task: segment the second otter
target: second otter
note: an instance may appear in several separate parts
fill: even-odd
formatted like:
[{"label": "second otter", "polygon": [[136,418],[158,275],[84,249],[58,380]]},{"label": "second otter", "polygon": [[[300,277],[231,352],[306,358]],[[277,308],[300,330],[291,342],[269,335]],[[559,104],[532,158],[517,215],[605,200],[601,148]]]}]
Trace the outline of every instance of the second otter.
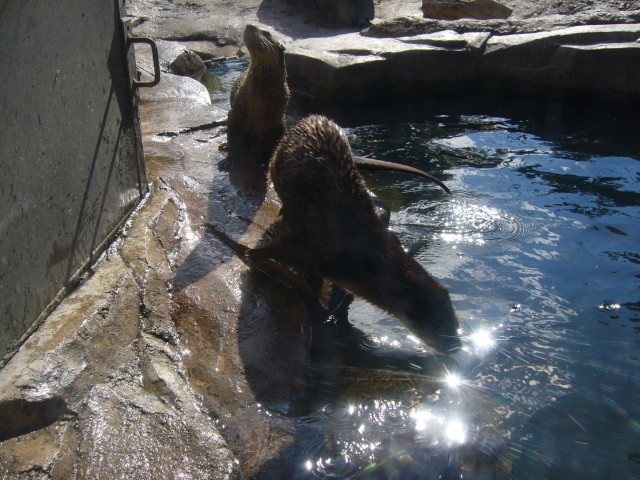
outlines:
[{"label": "second otter", "polygon": [[248,24],[244,31],[244,41],[250,53],[251,59],[249,67],[234,83],[231,93],[231,107],[228,114],[227,125],[228,157],[219,164],[220,170],[228,170],[248,168],[267,164],[277,142],[285,131],[284,116],[290,98],[290,94],[286,78],[285,57],[285,47],[272,37],[271,33]]},{"label": "second otter", "polygon": [[[251,57],[249,68],[234,83],[230,97],[230,108],[227,121],[228,157],[219,163],[219,168],[224,171],[251,173],[257,168],[266,166],[278,141],[285,132],[284,115],[290,99],[290,91],[288,86],[285,62],[285,47],[275,40],[269,31],[258,28],[252,25],[246,25],[244,32],[244,40]],[[396,171],[420,176],[436,183],[449,193],[448,188],[439,180],[426,172],[409,166],[362,157],[354,157],[354,161],[361,169]]]},{"label": "second otter", "polygon": [[279,261],[300,271],[328,279],[399,318],[420,338],[440,351],[447,352],[460,348],[459,324],[447,290],[426,272],[422,266],[405,251],[397,237],[387,229],[375,213],[374,206],[365,184],[356,167],[347,138],[337,125],[324,117],[313,115],[302,120],[281,139],[272,157],[269,172],[270,178],[282,202],[282,231],[265,247],[249,250],[249,256],[255,259],[267,258]]}]

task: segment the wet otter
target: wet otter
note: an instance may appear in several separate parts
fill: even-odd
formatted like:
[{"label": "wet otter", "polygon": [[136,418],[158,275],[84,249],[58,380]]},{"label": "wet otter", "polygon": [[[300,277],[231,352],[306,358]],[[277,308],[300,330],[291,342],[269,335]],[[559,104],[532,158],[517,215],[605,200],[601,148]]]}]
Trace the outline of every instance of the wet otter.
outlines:
[{"label": "wet otter", "polygon": [[[287,81],[284,46],[275,40],[270,32],[258,28],[252,25],[246,25],[244,32],[244,40],[251,56],[250,67],[234,83],[230,97],[231,106],[227,121],[227,158],[219,163],[219,168],[224,171],[244,171],[250,177],[254,167],[266,166],[278,141],[285,132],[284,115],[290,99],[290,93]],[[421,170],[409,166],[363,157],[353,157],[359,168],[373,170],[389,170],[421,176],[435,182],[448,192],[447,187],[436,178]]]},{"label": "wet otter", "polygon": [[274,187],[282,202],[282,230],[267,246],[247,251],[253,260],[272,259],[292,267],[301,272],[328,279],[399,318],[419,337],[440,351],[447,352],[459,348],[458,322],[447,290],[427,273],[421,265],[406,253],[397,237],[389,231],[375,213],[374,206],[365,184],[356,167],[347,138],[337,125],[324,117],[313,115],[302,120],[281,139],[271,159],[269,175]]},{"label": "wet otter", "polygon": [[252,25],[246,25],[243,36],[245,44],[250,52],[251,59],[249,67],[234,83],[230,96],[231,104],[227,121],[228,155],[226,159],[219,163],[219,168],[226,171],[236,169],[266,165],[277,142],[285,131],[284,114],[289,102],[290,96],[286,75],[284,46],[275,40],[270,32],[258,28]]}]

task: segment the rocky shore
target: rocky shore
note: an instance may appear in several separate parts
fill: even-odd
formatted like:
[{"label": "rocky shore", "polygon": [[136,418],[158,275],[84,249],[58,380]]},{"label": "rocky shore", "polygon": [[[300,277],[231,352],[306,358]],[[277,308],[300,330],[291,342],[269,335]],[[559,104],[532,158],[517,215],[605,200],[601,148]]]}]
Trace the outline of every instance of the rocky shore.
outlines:
[{"label": "rocky shore", "polygon": [[[225,2],[206,0],[133,0],[127,5],[128,21],[135,25],[135,34],[155,37],[161,53],[162,79],[156,88],[141,93],[140,110],[144,149],[152,193],[134,214],[119,237],[78,286],[0,372],[0,477],[5,478],[286,478],[297,431],[290,420],[264,407],[285,406],[303,390],[310,335],[307,309],[295,290],[258,271],[251,270],[207,229],[210,222],[250,247],[261,241],[278,211],[277,199],[239,190],[215,166],[224,157],[217,149],[225,140],[226,110],[211,105],[206,88],[196,80],[171,74],[169,65],[185,47],[208,59],[242,54],[241,32],[248,21],[271,28],[285,41],[291,86],[297,97],[325,101],[419,94],[479,85],[521,85],[534,88],[562,88],[637,101],[640,91],[640,12],[635,1],[503,1],[513,12],[508,19],[443,21],[423,18],[418,1],[375,1],[375,21],[367,28],[319,24],[292,4],[274,0]],[[151,71],[149,54],[137,49],[139,68],[143,76]]]}]

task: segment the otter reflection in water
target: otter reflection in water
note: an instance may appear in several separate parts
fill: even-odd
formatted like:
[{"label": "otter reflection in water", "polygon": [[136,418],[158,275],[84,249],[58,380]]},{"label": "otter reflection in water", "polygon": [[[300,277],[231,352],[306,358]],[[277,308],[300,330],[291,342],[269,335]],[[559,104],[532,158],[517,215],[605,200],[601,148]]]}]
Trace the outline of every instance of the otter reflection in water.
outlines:
[{"label": "otter reflection in water", "polygon": [[247,250],[249,257],[255,261],[274,260],[292,267],[297,271],[328,279],[343,288],[365,299],[400,319],[418,337],[441,352],[449,352],[460,348],[459,324],[447,290],[404,250],[398,238],[390,232],[376,214],[373,202],[364,182],[356,167],[347,138],[337,125],[324,117],[313,115],[302,120],[281,139],[271,159],[269,177],[282,203],[281,216],[281,230],[265,247]]}]

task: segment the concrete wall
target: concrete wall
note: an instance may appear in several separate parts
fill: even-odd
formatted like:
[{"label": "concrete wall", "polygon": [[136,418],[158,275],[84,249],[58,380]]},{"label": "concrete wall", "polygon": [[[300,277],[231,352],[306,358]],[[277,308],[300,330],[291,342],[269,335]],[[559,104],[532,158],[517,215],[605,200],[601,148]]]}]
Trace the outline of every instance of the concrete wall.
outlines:
[{"label": "concrete wall", "polygon": [[15,348],[17,343],[51,303],[95,257],[104,241],[142,198],[147,189],[135,117],[126,65],[125,43],[120,22],[119,0],[0,0],[0,347],[0,359]]}]

